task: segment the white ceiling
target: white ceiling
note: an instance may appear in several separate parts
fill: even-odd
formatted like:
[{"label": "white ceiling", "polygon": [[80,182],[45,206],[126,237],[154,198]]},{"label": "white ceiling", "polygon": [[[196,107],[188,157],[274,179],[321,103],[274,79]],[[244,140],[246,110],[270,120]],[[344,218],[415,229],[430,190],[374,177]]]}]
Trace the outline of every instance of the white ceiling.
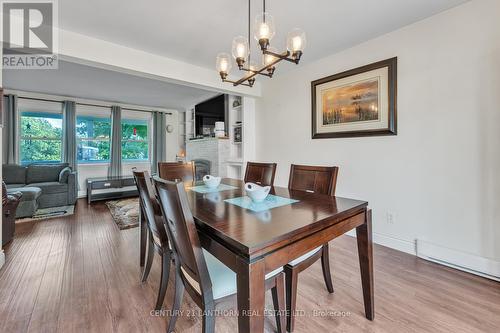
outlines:
[{"label": "white ceiling", "polygon": [[[246,35],[247,28],[247,0],[150,0],[146,1],[130,0],[87,0],[83,1],[59,1],[59,15],[61,28],[108,41],[214,69],[216,54],[223,51],[230,52],[232,38],[237,35]],[[306,62],[323,57],[433,15],[467,1],[468,0],[267,0],[267,11],[275,17],[277,33],[271,44],[281,49],[285,47],[286,33],[293,28],[299,27],[305,30],[307,35],[307,48],[302,60]],[[262,0],[252,0],[252,22],[256,13],[261,10]]]},{"label": "white ceiling", "polygon": [[63,61],[59,61],[59,68],[55,70],[3,70],[3,88],[32,92],[75,97],[86,99],[98,100],[143,106],[182,110],[218,94],[205,90],[132,75]]}]

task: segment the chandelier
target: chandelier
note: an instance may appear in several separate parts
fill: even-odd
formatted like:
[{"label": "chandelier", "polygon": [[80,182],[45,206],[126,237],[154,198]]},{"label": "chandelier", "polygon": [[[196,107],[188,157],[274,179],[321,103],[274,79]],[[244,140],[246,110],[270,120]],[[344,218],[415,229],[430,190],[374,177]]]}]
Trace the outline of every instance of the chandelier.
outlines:
[{"label": "chandelier", "polygon": [[263,0],[263,10],[261,14],[257,15],[254,21],[254,29],[253,34],[260,47],[262,54],[262,63],[260,66],[251,60],[250,49],[251,45],[250,30],[251,0],[248,0],[248,38],[241,36],[235,37],[232,42],[232,55],[237,65],[238,69],[246,73],[238,81],[232,81],[227,78],[232,66],[232,61],[231,56],[227,53],[218,53],[216,60],[216,68],[223,82],[232,83],[234,87],[240,85],[252,87],[255,82],[255,77],[258,75],[266,76],[271,78],[275,72],[276,64],[283,60],[298,64],[306,44],[305,32],[303,30],[296,28],[290,31],[287,36],[287,50],[281,53],[269,45],[275,34],[274,18],[266,12],[265,0]]}]

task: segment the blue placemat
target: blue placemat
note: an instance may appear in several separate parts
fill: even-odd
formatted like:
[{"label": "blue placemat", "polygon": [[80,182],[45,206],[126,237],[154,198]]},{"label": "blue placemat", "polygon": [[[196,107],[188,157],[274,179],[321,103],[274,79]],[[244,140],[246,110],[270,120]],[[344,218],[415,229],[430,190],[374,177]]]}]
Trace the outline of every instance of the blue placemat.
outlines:
[{"label": "blue placemat", "polygon": [[211,193],[223,191],[230,190],[238,189],[238,187],[220,183],[218,187],[214,188],[210,188],[205,185],[195,186],[190,188],[190,190],[200,193]]},{"label": "blue placemat", "polygon": [[224,200],[225,202],[239,206],[243,208],[248,209],[255,212],[260,212],[272,209],[274,208],[299,202],[299,200],[292,199],[273,195],[269,194],[263,202],[257,203],[253,202],[248,196],[233,198]]}]

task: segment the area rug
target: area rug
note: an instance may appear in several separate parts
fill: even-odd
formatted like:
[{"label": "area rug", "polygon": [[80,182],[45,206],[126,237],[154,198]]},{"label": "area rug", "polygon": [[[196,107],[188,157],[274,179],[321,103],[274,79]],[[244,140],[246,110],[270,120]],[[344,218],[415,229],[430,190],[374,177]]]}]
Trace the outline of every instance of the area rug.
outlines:
[{"label": "area rug", "polygon": [[28,217],[24,218],[16,219],[16,223],[21,223],[28,222],[36,220],[48,219],[73,215],[75,206],[73,205],[66,206],[52,207],[48,208],[38,209],[32,217]]},{"label": "area rug", "polygon": [[131,198],[129,199],[115,200],[106,202],[114,221],[117,225],[120,230],[122,230],[137,227],[139,224],[139,198]]}]

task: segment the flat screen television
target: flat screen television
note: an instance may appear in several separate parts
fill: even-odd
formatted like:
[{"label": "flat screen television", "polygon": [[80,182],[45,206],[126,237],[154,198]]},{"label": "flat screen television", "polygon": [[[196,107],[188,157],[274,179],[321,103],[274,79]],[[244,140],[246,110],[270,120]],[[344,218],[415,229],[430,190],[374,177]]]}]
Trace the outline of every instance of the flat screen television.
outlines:
[{"label": "flat screen television", "polygon": [[[195,108],[195,134],[197,137],[202,136],[213,136],[214,133],[215,123],[219,121],[225,122],[226,114],[226,95],[222,94],[213,98],[196,105]],[[227,127],[226,132],[227,134]]]}]

